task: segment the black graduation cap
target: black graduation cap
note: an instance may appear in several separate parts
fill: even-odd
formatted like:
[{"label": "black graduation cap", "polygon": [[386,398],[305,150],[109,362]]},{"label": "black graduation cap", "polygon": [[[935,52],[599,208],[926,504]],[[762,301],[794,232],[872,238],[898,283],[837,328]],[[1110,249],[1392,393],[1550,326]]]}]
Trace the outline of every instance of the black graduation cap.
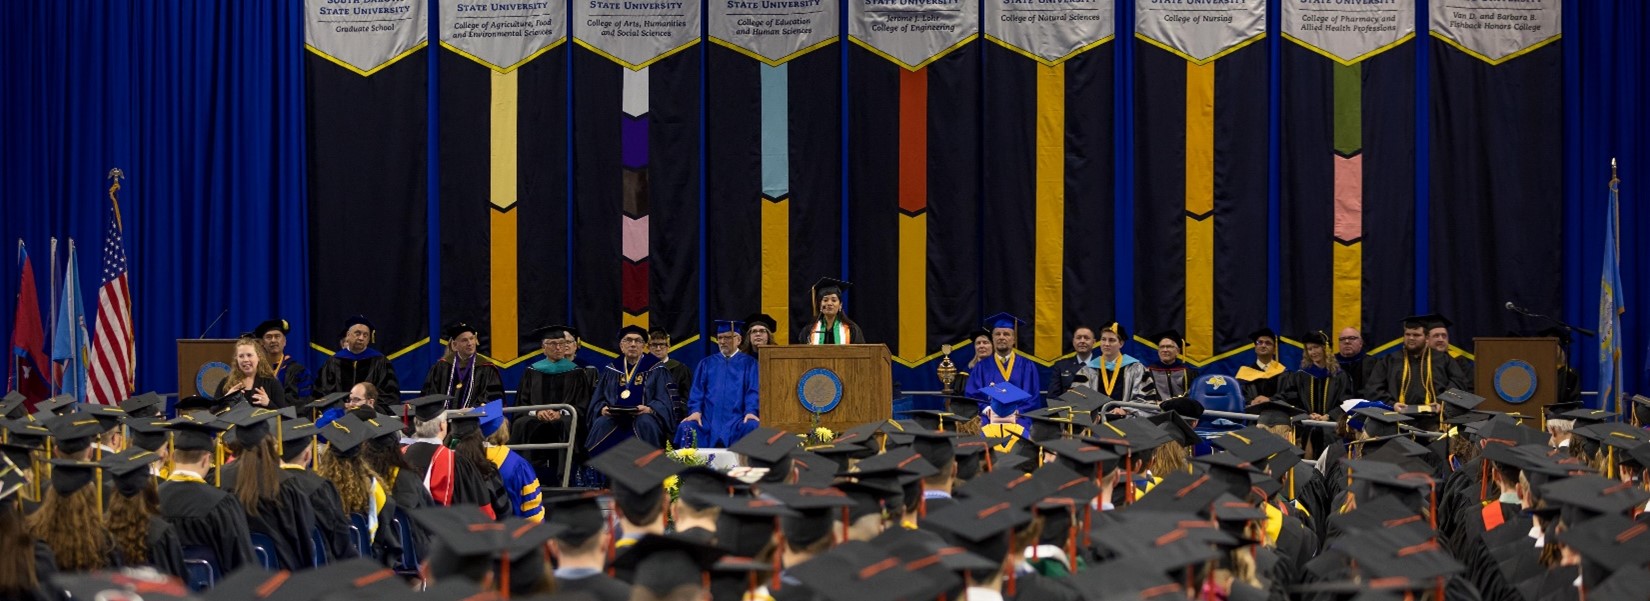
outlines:
[{"label": "black graduation cap", "polygon": [[822,487],[831,485],[836,472],[840,469],[838,463],[823,456],[800,449],[792,452],[789,458],[791,471],[795,476],[795,484]]},{"label": "black graduation cap", "polygon": [[363,315],[358,314],[347,318],[339,332],[339,337],[341,338],[347,335],[349,329],[356,325],[364,325],[367,329],[370,337],[376,329],[370,320]]},{"label": "black graduation cap", "polygon": [[[13,465],[27,467],[32,465],[32,459],[33,453],[36,449],[11,443],[0,443],[0,454]],[[9,465],[0,470],[0,474],[6,474],[5,469],[11,469]]]},{"label": "black graduation cap", "polygon": [[333,408],[342,406],[349,396],[349,392],[335,392],[316,399],[309,403],[304,408],[312,412],[324,412]]},{"label": "black graduation cap", "polygon": [[[451,411],[448,415],[448,439],[459,439],[474,433],[481,433],[481,420],[486,417],[485,412],[479,407]],[[376,437],[380,433],[374,424],[372,437]]]},{"label": "black graduation cap", "polygon": [[1573,434],[1595,441],[1602,445],[1615,448],[1627,452],[1650,441],[1650,431],[1634,427],[1621,422],[1607,421],[1573,429]]},{"label": "black graduation cap", "polygon": [[1108,522],[1104,520],[1098,521],[1091,530],[1091,536],[1096,544],[1120,557],[1141,559],[1150,563],[1151,569],[1160,574],[1166,571],[1204,563],[1219,556],[1220,552],[1214,545],[1233,545],[1239,542],[1235,538],[1223,533],[1211,522],[1192,520],[1194,516],[1185,514],[1150,512],[1129,512],[1124,520]]},{"label": "black graduation cap", "polygon": [[747,334],[750,329],[758,325],[762,326],[773,332],[777,330],[777,321],[766,313],[753,313],[744,319]]},{"label": "black graduation cap", "polygon": [[1083,387],[1072,387],[1057,397],[1047,400],[1048,408],[1065,408],[1074,413],[1091,413],[1102,408],[1104,404],[1114,400],[1099,392]]},{"label": "black graduation cap", "polygon": [[802,514],[784,506],[777,498],[725,497],[711,500],[721,509],[717,521],[717,543],[736,555],[748,557],[753,556],[762,550],[771,542],[781,517],[796,517]]},{"label": "black graduation cap", "polygon": [[438,418],[448,407],[453,397],[443,394],[437,394],[418,397],[405,401],[404,405],[411,407],[414,416],[421,421],[429,421]]},{"label": "black graduation cap", "polygon": [[798,449],[800,440],[795,434],[763,426],[759,426],[751,432],[729,447],[729,451],[745,456],[757,467],[772,467],[794,450]]},{"label": "black graduation cap", "polygon": [[1188,423],[1175,412],[1164,412],[1148,416],[1148,420],[1164,429],[1175,442],[1189,449],[1196,446],[1199,440],[1199,436],[1189,423]]},{"label": "black graduation cap", "polygon": [[1258,416],[1257,424],[1263,426],[1271,426],[1290,425],[1295,416],[1306,415],[1306,411],[1293,405],[1281,401],[1271,400],[1270,401],[1249,405],[1248,411]]},{"label": "black graduation cap", "polygon": [[468,332],[480,336],[480,331],[476,328],[466,322],[461,321],[448,326],[443,331],[443,336],[449,343],[464,333]]},{"label": "black graduation cap", "polygon": [[635,335],[639,337],[645,342],[648,337],[648,333],[646,329],[633,324],[621,327],[615,334],[615,340],[621,340],[630,335]]},{"label": "black graduation cap", "polygon": [[954,443],[959,434],[953,431],[930,430],[922,428],[906,429],[906,433],[916,437],[912,444],[913,450],[935,467],[943,471],[947,470],[950,464],[955,461],[956,454]]},{"label": "black graduation cap", "polygon": [[1205,407],[1199,402],[1193,399],[1184,396],[1168,399],[1160,403],[1159,407],[1162,411],[1176,413],[1185,418],[1195,420],[1201,418],[1205,411]]},{"label": "black graduation cap", "polygon": [[34,414],[41,419],[48,417],[53,414],[62,414],[71,411],[76,402],[75,398],[71,395],[64,394],[49,398],[35,405]]},{"label": "black graduation cap", "polygon": [[829,295],[837,295],[840,299],[843,293],[852,287],[851,283],[838,279],[827,277],[822,277],[811,286],[812,300],[816,311],[820,299]]},{"label": "black graduation cap", "polygon": [[1210,439],[1211,445],[1231,453],[1241,459],[1258,465],[1277,454],[1293,447],[1288,441],[1272,433],[1257,427],[1249,427],[1239,430],[1225,433],[1221,436]]},{"label": "black graduation cap", "polygon": [[254,337],[261,338],[270,331],[279,331],[284,335],[290,333],[290,326],[286,320],[282,319],[271,319],[260,323],[251,332]]},{"label": "black graduation cap", "polygon": [[1437,398],[1441,402],[1445,404],[1446,409],[1453,415],[1473,410],[1484,402],[1485,398],[1454,388],[1450,388],[1439,394]]},{"label": "black graduation cap", "polygon": [[1357,508],[1347,513],[1331,514],[1328,519],[1330,527],[1343,532],[1350,532],[1374,529],[1401,528],[1419,528],[1429,535],[1433,532],[1430,526],[1415,509],[1406,505],[1393,496],[1382,496],[1371,499],[1358,499]]},{"label": "black graduation cap", "polygon": [[1012,501],[977,497],[959,501],[955,504],[930,513],[923,520],[923,524],[935,527],[950,535],[950,539],[965,548],[976,549],[980,544],[1014,529],[1022,528],[1033,519],[1030,513],[1018,507]]},{"label": "black graduation cap", "polygon": [[119,408],[128,416],[143,417],[152,417],[159,416],[164,408],[164,397],[152,391],[140,394],[127,399],[119,404]]},{"label": "black graduation cap", "polygon": [[[968,422],[971,418],[963,418],[954,413],[947,411],[927,409],[914,409],[899,412],[919,424],[924,429],[940,431],[956,431],[955,425]],[[947,423],[953,424],[950,428],[946,427]]]},{"label": "black graduation cap", "polygon": [[1096,334],[1097,341],[1101,332],[1112,332],[1120,341],[1125,342],[1129,340],[1127,329],[1118,322],[1114,321],[1108,323],[1099,330]]},{"label": "black graduation cap", "polygon": [[168,574],[144,569],[107,569],[87,572],[60,572],[50,575],[49,582],[41,581],[41,588],[59,591],[62,599],[108,600],[141,599],[149,601],[184,601],[200,599],[193,595],[184,583]]},{"label": "black graduation cap", "polygon": [[289,443],[314,437],[320,434],[320,430],[313,422],[306,418],[283,419],[281,426],[281,439],[283,443]]},{"label": "black graduation cap", "polygon": [[612,567],[634,571],[634,585],[662,596],[681,586],[700,584],[703,580],[703,574],[712,571],[717,561],[728,554],[726,550],[683,537],[648,534],[627,548],[613,560]]},{"label": "black graduation cap", "polygon": [[24,395],[14,390],[7,393],[0,401],[0,418],[7,419],[18,419],[27,416],[24,405],[27,399]]},{"label": "black graduation cap", "polygon": [[1366,407],[1357,409],[1351,412],[1364,418],[1363,432],[1372,437],[1380,437],[1394,435],[1400,432],[1397,424],[1414,420],[1411,416],[1394,411],[1385,410],[1377,407]]},{"label": "black graduation cap", "polygon": [[596,490],[588,490],[580,492],[545,497],[541,500],[545,508],[546,521],[559,527],[554,538],[575,545],[582,544],[600,532],[606,523],[605,516],[601,505],[602,491]]},{"label": "black graduation cap", "polygon": [[327,442],[330,452],[341,457],[354,457],[362,448],[364,443],[373,438],[374,430],[369,424],[352,414],[345,414],[319,429],[318,434],[324,437]]},{"label": "black graduation cap", "polygon": [[966,480],[977,476],[981,471],[986,459],[991,457],[991,442],[978,434],[959,438],[953,444],[958,467],[957,478]]},{"label": "black graduation cap", "polygon": [[1068,439],[1045,440],[1041,445],[1043,450],[1054,453],[1060,463],[1078,472],[1093,474],[1098,466],[1102,472],[1109,471],[1110,466],[1114,465],[1119,456],[1106,446],[1088,440]]},{"label": "black graduation cap", "polygon": [[1357,562],[1358,568],[1365,579],[1372,580],[1399,577],[1424,580],[1448,576],[1465,570],[1464,566],[1455,560],[1435,539],[1414,543],[1404,532],[1381,529],[1373,529],[1346,536],[1341,541],[1330,543]]},{"label": "black graduation cap", "polygon": [[1617,417],[1617,413],[1601,409],[1588,409],[1583,408],[1569,410],[1558,415],[1559,418],[1567,419],[1571,419],[1575,421],[1575,427],[1584,427],[1590,425],[1612,420]]},{"label": "black graduation cap", "polygon": [[10,444],[35,449],[42,448],[48,438],[52,436],[50,429],[42,422],[35,420],[16,419],[3,422],[9,435],[8,440]]},{"label": "black graduation cap", "polygon": [[1564,402],[1554,402],[1547,405],[1542,412],[1547,419],[1567,419],[1560,416],[1569,411],[1584,408],[1584,403],[1580,401],[1568,401]]},{"label": "black graduation cap", "polygon": [[1080,591],[1088,592],[1085,600],[1103,601],[1150,598],[1145,595],[1145,591],[1163,591],[1172,595],[1179,593],[1183,599],[1184,584],[1169,578],[1165,573],[1168,568],[1155,564],[1145,555],[1124,557],[1091,566],[1068,577],[1064,582]]},{"label": "black graduation cap", "polygon": [[1261,473],[1258,467],[1229,452],[1223,452],[1196,457],[1194,462],[1205,467],[1208,475],[1214,480],[1222,484],[1224,492],[1240,498],[1246,498],[1255,480],[1252,475]]},{"label": "black graduation cap", "polygon": [[[1650,493],[1636,487],[1631,483],[1625,483],[1592,475],[1577,475],[1539,487],[1541,497],[1550,503],[1559,503],[1576,510],[1573,515],[1583,519],[1600,515],[1623,514],[1631,508],[1642,506],[1650,497]],[[1581,519],[1568,520],[1571,525],[1578,523]]]},{"label": "black graduation cap", "polygon": [[1606,514],[1575,524],[1570,524],[1567,530],[1557,535],[1557,540],[1573,549],[1587,560],[1600,565],[1612,572],[1630,565],[1642,568],[1646,557],[1650,557],[1650,526],[1638,523],[1619,514]]},{"label": "black graduation cap", "polygon": [[73,454],[78,453],[90,447],[96,437],[106,430],[102,420],[86,414],[68,413],[46,419],[44,425],[48,428],[60,451],[65,454]]},{"label": "black graduation cap", "polygon": [[216,413],[227,403],[221,400],[199,395],[190,395],[179,399],[174,408],[179,416],[190,412],[201,411]]},{"label": "black graduation cap", "polygon": [[50,482],[59,495],[66,495],[74,493],[93,481],[97,470],[105,467],[103,463],[92,461],[86,461],[66,459],[51,459],[50,463],[52,467]]},{"label": "black graduation cap", "polygon": [[685,465],[668,457],[665,452],[632,437],[588,461],[590,466],[608,476],[613,483],[639,495],[645,494],[662,487],[666,479],[687,469]]},{"label": "black graduation cap", "polygon": [[888,470],[897,470],[906,476],[901,478],[902,483],[910,479],[920,479],[938,473],[938,469],[929,462],[909,448],[900,448],[861,460],[856,467],[856,472],[874,472]]},{"label": "black graduation cap", "polygon": [[149,465],[159,460],[159,455],[151,451],[134,448],[117,454],[105,456],[104,461],[107,470],[113,477],[117,491],[124,497],[133,497],[148,486],[153,484],[155,480],[149,469]]},{"label": "black graduation cap", "polygon": [[1131,418],[1097,423],[1090,428],[1091,436],[1085,439],[1112,447],[1113,451],[1119,453],[1142,453],[1152,450],[1171,439],[1170,435],[1160,427],[1144,418]]},{"label": "black graduation cap", "polygon": [[272,572],[258,565],[245,565],[221,579],[200,595],[207,601],[241,601],[249,599],[259,599],[265,601],[281,601],[299,599],[309,601],[319,597],[335,585],[331,582],[313,582],[313,578],[295,577],[294,573],[284,570]]},{"label": "black graduation cap", "polygon": [[851,508],[855,502],[842,490],[828,486],[778,485],[764,487],[763,492],[785,504],[789,508],[797,512],[798,516],[782,516],[780,522],[785,537],[797,546],[809,545],[829,534],[832,522],[840,516],[843,508]]},{"label": "black graduation cap", "polygon": [[1252,332],[1248,335],[1248,339],[1252,342],[1257,341],[1263,337],[1270,338],[1275,342],[1277,341],[1278,337],[1274,330],[1268,327],[1263,327]]},{"label": "black graduation cap", "polygon": [[1634,601],[1650,588],[1650,569],[1640,566],[1618,570],[1607,577],[1597,586],[1587,589],[1587,598],[1596,601]]},{"label": "black graduation cap", "polygon": [[870,483],[854,482],[839,482],[832,486],[842,491],[852,502],[849,511],[848,519],[850,523],[868,515],[883,515],[886,507],[891,506],[890,499],[901,498],[904,494],[896,487],[892,491],[887,488]]},{"label": "black graduation cap", "polygon": [[883,420],[857,425],[843,430],[833,439],[833,443],[842,444],[846,443],[860,445],[870,448],[877,448],[878,434],[887,429],[899,430],[900,426],[891,420]]},{"label": "black graduation cap", "polygon": [[544,577],[541,547],[560,531],[560,527],[551,523],[530,521],[515,517],[494,521],[474,507],[456,507],[429,507],[411,511],[410,516],[424,528],[438,544],[433,546],[428,568],[438,581],[447,576],[458,574],[473,576],[492,568],[496,562],[508,561],[512,592],[519,593]]},{"label": "black graduation cap", "polygon": [[871,546],[855,545],[832,551],[788,570],[787,575],[793,577],[826,601],[892,601],[924,598],[924,593],[933,593],[929,580],[913,577],[903,564]]},{"label": "black graduation cap", "polygon": [[249,404],[244,404],[232,409],[221,416],[220,420],[234,426],[232,433],[239,444],[244,448],[249,448],[256,445],[271,434],[271,420],[278,420],[280,415],[278,411]]},{"label": "black graduation cap", "polygon": [[103,431],[111,430],[119,426],[122,420],[127,417],[127,413],[122,409],[116,406],[89,404],[81,405],[80,410],[70,415],[88,416],[98,420]]},{"label": "black graduation cap", "polygon": [[1414,328],[1421,328],[1427,330],[1437,327],[1443,327],[1447,328],[1453,326],[1453,322],[1438,314],[1422,314],[1420,315],[1413,315],[1403,318],[1402,322],[1402,326],[1407,329]]},{"label": "black graduation cap", "polygon": [[[535,340],[539,341],[548,340],[560,340],[565,338],[567,333],[574,331],[571,327],[559,324],[554,324],[537,327],[525,333],[524,340]],[[577,338],[576,332],[573,337]]]},{"label": "black graduation cap", "polygon": [[1159,344],[1165,339],[1173,340],[1182,350],[1190,346],[1178,330],[1171,329],[1159,332],[1148,337],[1154,347]]}]

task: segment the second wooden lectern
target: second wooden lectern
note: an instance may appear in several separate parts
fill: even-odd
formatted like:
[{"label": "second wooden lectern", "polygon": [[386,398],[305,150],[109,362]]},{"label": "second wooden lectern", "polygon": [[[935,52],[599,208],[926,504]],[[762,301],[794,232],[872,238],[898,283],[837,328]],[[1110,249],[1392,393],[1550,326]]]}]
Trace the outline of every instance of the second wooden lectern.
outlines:
[{"label": "second wooden lectern", "polygon": [[759,352],[761,425],[800,434],[809,431],[815,411],[819,413],[819,425],[838,433],[847,427],[890,418],[892,410],[892,388],[890,355],[886,345],[796,345],[763,347]]}]

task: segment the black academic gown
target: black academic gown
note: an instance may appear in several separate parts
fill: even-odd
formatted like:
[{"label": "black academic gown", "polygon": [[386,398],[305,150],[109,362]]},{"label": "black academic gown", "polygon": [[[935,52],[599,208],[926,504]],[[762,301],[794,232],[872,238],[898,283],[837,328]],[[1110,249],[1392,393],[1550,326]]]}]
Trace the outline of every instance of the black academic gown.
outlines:
[{"label": "black academic gown", "polygon": [[[564,593],[576,596],[579,592],[587,595],[596,601],[626,601],[630,600],[631,586],[600,572],[592,575],[580,578],[556,578],[557,590],[558,594]],[[722,601],[721,598],[712,597],[718,601]],[[738,601],[739,597],[733,597],[734,601]]]},{"label": "black academic gown", "polygon": [[147,558],[145,564],[163,573],[181,578],[186,576],[182,552],[182,546],[176,530],[162,517],[157,515],[151,517],[146,535]]},{"label": "black academic gown", "polygon": [[296,489],[309,501],[316,525],[322,534],[328,562],[358,557],[358,551],[351,541],[348,530],[350,522],[342,507],[342,502],[335,485],[330,481],[305,469],[294,466],[283,466],[283,470],[289,475],[291,484]]},{"label": "black academic gown", "polygon": [[[1364,394],[1367,399],[1386,402],[1397,403],[1401,392],[1406,405],[1424,405],[1428,397],[1426,365],[1430,364],[1431,374],[1431,396],[1435,399],[1436,395],[1450,388],[1466,388],[1466,376],[1447,353],[1425,348],[1422,353],[1412,356],[1401,350],[1377,359],[1371,369]],[[1403,385],[1406,362],[1409,368],[1408,388]]]},{"label": "black academic gown", "polygon": [[687,397],[692,388],[693,376],[693,369],[676,359],[668,359],[662,362],[661,367],[669,372],[672,386],[673,411],[675,415],[685,417],[687,413]]},{"label": "black academic gown", "polygon": [[353,359],[336,354],[325,362],[320,369],[313,390],[315,397],[322,397],[335,392],[348,392],[355,384],[365,381],[373,383],[379,391],[378,409],[380,413],[390,413],[389,406],[400,401],[400,390],[395,372],[389,360],[382,355],[375,352],[369,356]]},{"label": "black academic gown", "polygon": [[288,398],[297,406],[308,404],[311,400],[313,373],[305,366],[289,357],[285,357],[278,365],[274,366],[276,378],[286,390]]},{"label": "black academic gown", "polygon": [[293,475],[283,469],[276,475],[281,487],[276,498],[260,500],[256,513],[248,512],[246,518],[249,532],[267,535],[274,543],[274,550],[280,568],[297,571],[314,566],[314,547],[311,534],[317,524],[310,500],[305,494],[307,487],[295,482]]},{"label": "black academic gown", "polygon": [[[465,360],[455,367],[454,358],[441,358],[429,369],[421,390],[423,394],[445,394],[453,397],[449,409],[457,409],[481,406],[492,401],[504,398],[504,389],[499,369],[489,361],[478,356],[473,358],[473,364],[465,374]],[[455,383],[455,375],[463,379]]]},{"label": "black academic gown", "polygon": [[[598,378],[596,368],[584,367],[550,375],[530,368],[525,371],[516,398],[516,406],[528,406],[550,404],[568,404],[578,411],[578,428],[570,436],[567,430],[568,420],[542,421],[531,415],[519,415],[511,424],[511,441],[536,444],[586,440],[592,416],[588,410]],[[541,485],[558,487],[562,481],[562,468],[568,449],[518,451],[533,467]],[[587,455],[583,444],[574,444],[572,449],[574,470],[584,463]]]},{"label": "black academic gown", "polygon": [[[274,378],[259,375],[254,378],[253,391],[260,388],[265,391],[269,398],[269,409],[278,409],[293,406],[295,402],[294,397],[288,396],[286,387]],[[228,385],[228,378],[220,382],[215,391],[214,398],[222,398]]]},{"label": "black academic gown", "polygon": [[1077,601],[1083,598],[1077,590],[1059,580],[1032,572],[1015,574],[1014,595],[1006,594],[1007,589],[1005,583],[1004,592],[1004,601]]},{"label": "black academic gown", "polygon": [[1146,375],[1151,392],[1149,401],[1159,402],[1188,395],[1191,384],[1201,375],[1198,370],[1192,368],[1181,360],[1172,365],[1164,364],[1157,360],[1146,364]]},{"label": "black academic gown", "polygon": [[[496,520],[502,520],[513,515],[511,501],[500,477],[495,469],[489,474],[483,471],[483,466],[479,466],[462,456],[454,454],[454,481],[452,507],[465,506],[490,508]],[[486,467],[492,467],[490,463]]]},{"label": "black academic gown", "polygon": [[1338,354],[1334,355],[1334,359],[1340,364],[1341,371],[1347,374],[1350,381],[1351,389],[1354,393],[1360,393],[1365,390],[1370,362],[1365,352],[1361,351],[1349,357]]},{"label": "black academic gown", "polygon": [[[797,332],[797,342],[801,344],[810,344],[812,335],[816,331],[825,332],[825,338],[822,344],[842,344],[842,341],[835,340],[833,332],[823,326],[819,318],[799,325]],[[849,337],[848,344],[867,344],[863,333],[858,325],[850,320],[842,318],[848,329]]]},{"label": "black academic gown", "polygon": [[206,483],[180,480],[171,480],[159,486],[160,512],[176,531],[180,542],[185,549],[198,546],[210,549],[217,560],[222,573],[228,573],[254,562],[246,513],[239,502],[232,496]]},{"label": "black academic gown", "polygon": [[1461,389],[1467,392],[1474,392],[1475,380],[1475,362],[1464,356],[1460,356],[1452,358],[1456,365],[1462,376]]}]

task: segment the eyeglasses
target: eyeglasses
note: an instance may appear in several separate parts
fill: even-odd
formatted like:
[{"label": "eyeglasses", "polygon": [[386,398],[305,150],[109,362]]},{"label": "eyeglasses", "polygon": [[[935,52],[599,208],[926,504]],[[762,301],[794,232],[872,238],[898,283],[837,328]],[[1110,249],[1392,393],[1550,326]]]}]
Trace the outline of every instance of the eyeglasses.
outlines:
[{"label": "eyeglasses", "polygon": [[621,343],[636,344],[640,344],[644,343],[644,339],[637,337],[625,337],[620,340]]},{"label": "eyeglasses", "polygon": [[648,348],[664,348],[668,347],[668,343],[660,342],[653,342],[648,344]]},{"label": "eyeglasses", "polygon": [[1347,336],[1343,337],[1339,337],[1339,341],[1344,342],[1354,342],[1360,340],[1360,337],[1354,336]]}]

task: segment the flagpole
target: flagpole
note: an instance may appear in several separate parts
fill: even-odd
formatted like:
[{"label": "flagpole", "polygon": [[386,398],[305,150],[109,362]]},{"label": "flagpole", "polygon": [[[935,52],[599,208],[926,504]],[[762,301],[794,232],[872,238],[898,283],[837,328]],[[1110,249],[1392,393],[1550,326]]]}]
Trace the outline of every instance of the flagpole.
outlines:
[{"label": "flagpole", "polygon": [[[8,390],[17,390],[21,383],[21,359],[12,351],[11,366],[10,380],[8,384]],[[19,274],[23,274],[23,266],[25,249],[23,239],[19,237],[18,242],[17,259]],[[20,287],[17,296],[16,310],[14,310],[13,315],[20,311],[23,292]],[[13,337],[17,336],[14,331]]]},{"label": "flagpole", "polygon": [[[1618,274],[1621,259],[1619,248],[1619,187],[1620,181],[1617,170],[1617,158],[1611,157],[1611,178],[1608,185],[1611,197],[1609,209],[1611,213],[1609,222],[1614,229],[1609,233],[1612,244],[1616,245],[1615,251],[1613,255]],[[1620,361],[1619,327],[1612,327],[1612,337],[1618,340],[1613,351],[1612,366],[1613,385],[1612,389],[1615,399],[1615,406],[1614,411],[1618,417],[1622,416],[1622,372]],[[1619,316],[1621,312],[1618,307],[1615,315],[1611,315],[1612,321],[1619,323]]]},{"label": "flagpole", "polygon": [[[50,320],[51,344],[55,345],[57,329],[57,305],[60,301],[57,292],[57,282],[56,263],[58,240],[53,236],[50,240],[50,264],[48,269],[50,282],[49,287],[49,297],[52,307]],[[51,361],[51,378],[50,387],[54,396],[61,393],[58,361],[53,357]],[[55,346],[50,346],[47,348],[55,348]]]}]

